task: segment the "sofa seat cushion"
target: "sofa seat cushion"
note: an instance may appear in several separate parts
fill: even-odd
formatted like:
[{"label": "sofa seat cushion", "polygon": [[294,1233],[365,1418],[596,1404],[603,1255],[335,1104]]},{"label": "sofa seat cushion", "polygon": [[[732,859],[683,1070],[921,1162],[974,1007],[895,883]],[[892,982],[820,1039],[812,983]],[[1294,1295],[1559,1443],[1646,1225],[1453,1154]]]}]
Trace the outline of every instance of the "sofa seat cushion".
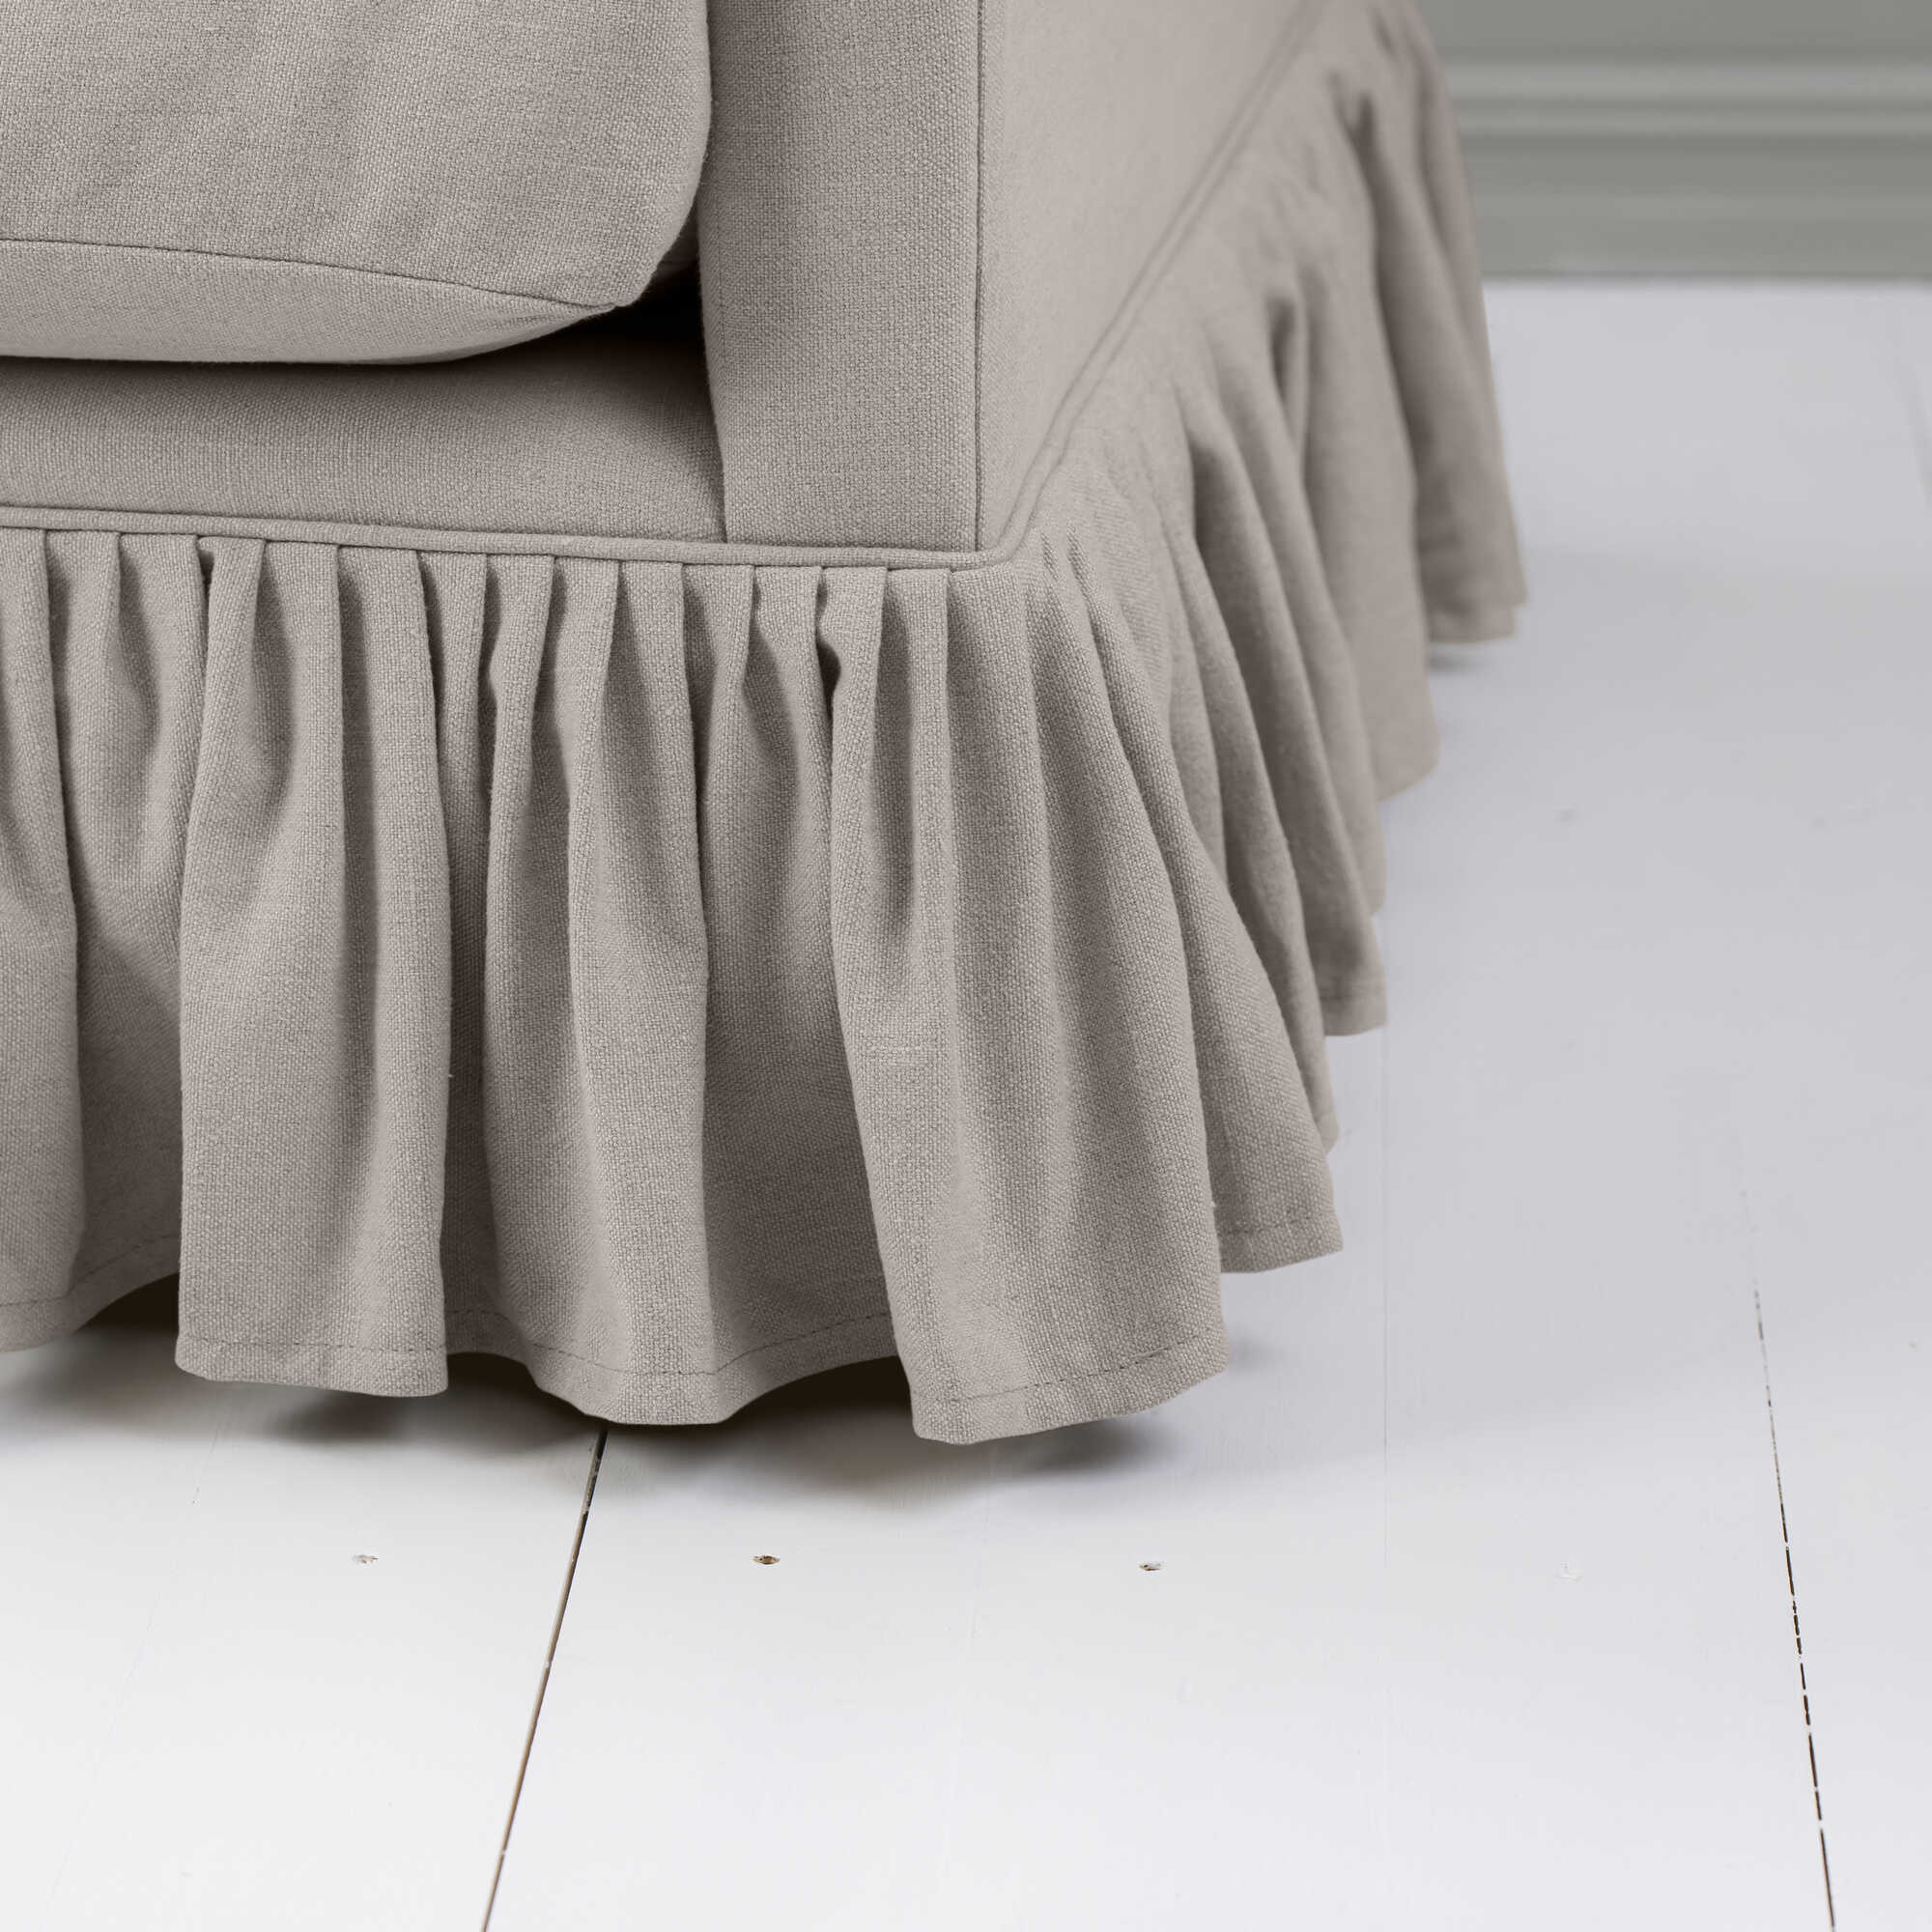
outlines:
[{"label": "sofa seat cushion", "polygon": [[197,367],[0,358],[0,509],[48,505],[42,520],[159,517],[217,527],[232,520],[442,532],[537,533],[717,541],[724,535],[722,478],[700,349],[695,341],[579,332],[465,360],[404,368]]},{"label": "sofa seat cushion", "polygon": [[456,0],[433,6],[353,0],[8,0],[0,78],[0,355],[199,361],[380,361],[455,356],[526,340],[636,298],[687,226],[710,122],[704,0]]}]

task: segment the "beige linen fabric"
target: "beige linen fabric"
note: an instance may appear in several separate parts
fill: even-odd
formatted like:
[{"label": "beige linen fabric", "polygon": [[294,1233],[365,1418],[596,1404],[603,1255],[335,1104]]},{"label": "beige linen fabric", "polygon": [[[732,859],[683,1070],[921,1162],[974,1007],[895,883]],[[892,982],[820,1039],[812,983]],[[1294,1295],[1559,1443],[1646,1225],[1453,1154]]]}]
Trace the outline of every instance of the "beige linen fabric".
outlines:
[{"label": "beige linen fabric", "polygon": [[711,0],[716,87],[714,137],[697,206],[704,317],[725,478],[726,532],[743,541],[970,550],[977,542],[976,291],[978,282],[979,0]]},{"label": "beige linen fabric", "polygon": [[469,0],[457,8],[336,0],[5,0],[0,29],[0,355],[210,361],[368,361],[446,356],[526,340],[637,298],[678,237],[693,207],[710,119],[705,0]]},{"label": "beige linen fabric", "polygon": [[184,1364],[197,1372],[413,1394],[442,1386],[448,1350],[495,1350],[585,1409],[633,1422],[711,1420],[791,1376],[896,1349],[923,1434],[961,1442],[1144,1407],[1221,1366],[1220,1269],[1277,1266],[1333,1247],[1323,1034],[1377,1024],[1383,991],[1370,915],[1382,886],[1376,800],[1434,758],[1426,639],[1500,632],[1520,590],[1460,196],[1431,71],[1376,10],[1331,9],[1131,321],[1012,544],[997,554],[873,561],[656,542],[451,548],[375,528],[323,542],[7,512],[0,564],[0,1344],[45,1340],[180,1257]]},{"label": "beige linen fabric", "polygon": [[1322,0],[982,0],[982,130],[978,191],[980,213],[978,542],[998,542],[1061,406],[1249,101],[1271,81],[1278,55],[1313,28]]},{"label": "beige linen fabric", "polygon": [[726,482],[726,527],[735,540],[972,549],[1003,542],[1053,429],[1168,234],[1190,225],[1189,209],[1249,108],[1271,93],[1283,62],[1310,36],[1379,33],[1397,57],[1423,68],[1430,58],[1406,0],[712,0],[717,86],[712,150],[700,197],[706,320]]},{"label": "beige linen fabric", "polygon": [[0,359],[0,504],[160,515],[189,507],[206,519],[235,517],[436,531],[530,532],[613,538],[647,529],[664,538],[718,541],[723,533],[719,457],[697,343],[570,335],[462,361],[378,369],[270,365],[223,368]]},{"label": "beige linen fabric", "polygon": [[1328,0],[711,0],[717,93],[712,150],[699,201],[706,330],[719,407],[729,534],[739,540],[970,549],[1001,541],[1028,467],[1080,373],[1279,50],[1323,10]]}]

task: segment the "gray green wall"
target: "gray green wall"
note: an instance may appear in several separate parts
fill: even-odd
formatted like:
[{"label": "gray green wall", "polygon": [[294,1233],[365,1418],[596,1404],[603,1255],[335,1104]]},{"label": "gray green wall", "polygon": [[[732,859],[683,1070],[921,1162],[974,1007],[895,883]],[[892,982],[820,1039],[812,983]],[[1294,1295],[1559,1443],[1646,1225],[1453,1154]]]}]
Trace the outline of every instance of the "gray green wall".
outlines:
[{"label": "gray green wall", "polygon": [[1496,270],[1932,275],[1932,0],[1421,0],[1448,60],[1467,142],[1490,266]]}]

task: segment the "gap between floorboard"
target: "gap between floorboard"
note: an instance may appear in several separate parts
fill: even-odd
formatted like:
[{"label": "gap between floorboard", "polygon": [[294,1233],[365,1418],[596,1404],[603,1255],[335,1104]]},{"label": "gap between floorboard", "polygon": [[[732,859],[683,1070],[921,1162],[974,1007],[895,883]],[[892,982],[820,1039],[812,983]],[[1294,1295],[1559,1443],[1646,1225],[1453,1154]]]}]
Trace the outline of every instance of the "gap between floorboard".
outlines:
[{"label": "gap between floorboard", "polygon": [[1752,1306],[1763,1379],[1766,1416],[1791,1619],[1811,1791],[1818,1833],[1820,1862],[1828,1927],[1836,1932],[1835,1907],[1802,1630],[1777,1437],[1765,1322],[1754,1257],[1755,1228],[1747,1193],[1740,1189],[1750,1257],[1750,1280]]},{"label": "gap between floorboard", "polygon": [[575,1577],[609,1435],[608,1427],[601,1429],[592,1451],[582,1504],[509,1804],[480,1930],[490,1932],[504,1867]]}]

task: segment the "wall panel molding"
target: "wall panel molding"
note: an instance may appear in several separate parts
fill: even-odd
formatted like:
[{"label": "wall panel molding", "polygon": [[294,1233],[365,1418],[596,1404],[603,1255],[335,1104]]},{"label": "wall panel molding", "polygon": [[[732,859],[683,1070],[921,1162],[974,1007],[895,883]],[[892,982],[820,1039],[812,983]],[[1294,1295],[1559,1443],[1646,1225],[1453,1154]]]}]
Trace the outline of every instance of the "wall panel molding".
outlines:
[{"label": "wall panel molding", "polygon": [[1919,276],[1932,274],[1932,63],[1708,63],[1451,60],[1450,72],[1476,186],[1488,266],[1493,272],[1685,272]]}]

